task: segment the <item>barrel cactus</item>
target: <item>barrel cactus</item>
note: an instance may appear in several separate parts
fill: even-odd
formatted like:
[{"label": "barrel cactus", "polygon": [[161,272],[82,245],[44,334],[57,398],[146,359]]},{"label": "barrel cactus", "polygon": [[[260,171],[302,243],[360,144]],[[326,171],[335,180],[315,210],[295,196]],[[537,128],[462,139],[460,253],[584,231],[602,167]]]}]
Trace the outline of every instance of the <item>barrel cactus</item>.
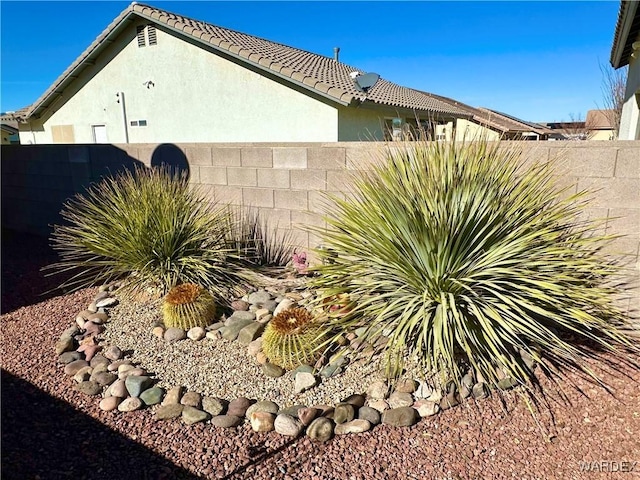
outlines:
[{"label": "barrel cactus", "polygon": [[323,328],[317,323],[309,312],[302,308],[292,308],[284,311],[275,316],[268,324],[263,335],[263,350],[270,362],[288,370],[293,369],[304,364],[313,364],[320,356],[320,347],[324,340]]},{"label": "barrel cactus", "polygon": [[215,301],[211,294],[201,286],[191,283],[184,283],[174,287],[168,292],[163,301],[162,310],[164,322],[167,328],[174,327],[188,330],[194,327],[205,327],[211,323],[216,313],[216,306]]}]

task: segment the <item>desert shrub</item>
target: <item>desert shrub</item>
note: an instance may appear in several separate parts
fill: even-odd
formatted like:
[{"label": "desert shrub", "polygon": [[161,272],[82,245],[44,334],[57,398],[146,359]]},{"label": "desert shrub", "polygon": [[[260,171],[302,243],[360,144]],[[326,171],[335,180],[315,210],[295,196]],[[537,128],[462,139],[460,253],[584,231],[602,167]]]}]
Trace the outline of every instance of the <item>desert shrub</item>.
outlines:
[{"label": "desert shrub", "polygon": [[324,337],[321,326],[308,311],[302,308],[292,308],[284,311],[275,316],[268,324],[263,335],[263,350],[270,362],[288,370],[293,369],[303,364],[313,365],[321,354],[320,348],[323,344]]},{"label": "desert shrub", "polygon": [[[320,301],[326,303],[336,296],[347,295],[356,305],[348,314],[332,315],[327,326],[339,334],[363,326],[367,327],[361,338],[367,343],[384,342],[388,375],[398,374],[407,355],[416,355],[427,373],[439,372],[446,378],[458,380],[469,366],[493,386],[506,374],[524,383],[530,374],[521,357],[528,354],[537,362],[545,358],[545,370],[559,372],[559,366],[579,367],[590,373],[584,360],[588,355],[579,343],[581,338],[606,350],[632,345],[624,330],[628,321],[614,306],[613,299],[619,292],[618,267],[601,253],[608,237],[592,235],[594,224],[581,220],[580,214],[587,198],[584,193],[571,195],[554,187],[550,164],[524,165],[517,147],[479,142],[418,142],[389,148],[370,169],[355,176],[347,198],[331,197],[332,207],[326,211],[327,230],[314,230],[322,237],[325,248],[316,252],[323,264],[315,269],[321,275],[311,278],[311,286],[320,289]],[[562,332],[570,332],[577,341],[567,340]]]},{"label": "desert shrub", "polygon": [[171,288],[165,297],[162,304],[162,311],[164,324],[167,328],[176,327],[184,330],[188,330],[194,327],[206,327],[212,323],[216,312],[216,304],[214,298],[203,288],[197,285],[190,283],[184,283]]},{"label": "desert shrub", "polygon": [[55,271],[75,271],[74,276],[64,285],[79,287],[96,282],[108,282],[117,278],[122,279],[126,288],[153,289],[162,295],[175,285],[188,282],[198,284],[221,296],[238,281],[238,276],[228,263],[229,252],[225,245],[225,228],[228,213],[226,207],[210,202],[202,192],[190,186],[186,175],[176,175],[164,167],[121,172],[89,187],[86,193],[77,195],[65,203],[62,215],[67,224],[55,226],[51,244],[59,253],[61,261],[51,267]]},{"label": "desert shrub", "polygon": [[227,230],[226,241],[229,249],[232,250],[243,266],[260,270],[272,271],[284,269],[291,260],[294,251],[292,237],[289,230],[278,230],[277,225],[270,224],[268,220],[257,209],[250,207],[229,209],[229,224]]}]

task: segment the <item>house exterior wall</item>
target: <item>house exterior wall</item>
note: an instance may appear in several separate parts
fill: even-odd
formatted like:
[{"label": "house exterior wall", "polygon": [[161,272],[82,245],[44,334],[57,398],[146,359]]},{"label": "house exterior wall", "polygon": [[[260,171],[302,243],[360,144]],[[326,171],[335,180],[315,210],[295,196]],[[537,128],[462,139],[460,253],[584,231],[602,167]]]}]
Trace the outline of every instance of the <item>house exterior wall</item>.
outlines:
[{"label": "house exterior wall", "polygon": [[[51,113],[40,121],[32,121],[21,134],[22,143],[94,143],[93,125],[105,125],[108,143],[126,143],[122,103],[117,103],[116,93],[124,92],[129,143],[192,142],[338,141],[338,113],[336,107],[286,86],[157,28],[157,45],[138,47],[136,36],[136,25],[131,25],[97,60],[95,66],[85,70],[74,84],[81,85],[79,90],[72,84],[53,107]],[[146,120],[147,126],[131,126],[130,121]],[[354,136],[355,126],[349,126],[349,135]]]},{"label": "house exterior wall", "polygon": [[384,134],[383,130],[385,117],[381,113],[371,110],[346,107],[338,107],[338,141],[368,141],[375,140],[379,141],[384,139]]},{"label": "house exterior wall", "polygon": [[497,132],[477,123],[464,119],[458,119],[456,123],[456,140],[471,140],[485,138],[490,141],[495,141],[500,139],[500,133]]},{"label": "house exterior wall", "polygon": [[589,133],[588,140],[606,141],[614,139],[614,131],[610,129],[606,129],[604,130],[594,130]]},{"label": "house exterior wall", "polygon": [[625,93],[625,102],[621,113],[619,139],[622,140],[636,140],[640,139],[640,35],[633,44],[635,55],[630,57],[627,82]]}]

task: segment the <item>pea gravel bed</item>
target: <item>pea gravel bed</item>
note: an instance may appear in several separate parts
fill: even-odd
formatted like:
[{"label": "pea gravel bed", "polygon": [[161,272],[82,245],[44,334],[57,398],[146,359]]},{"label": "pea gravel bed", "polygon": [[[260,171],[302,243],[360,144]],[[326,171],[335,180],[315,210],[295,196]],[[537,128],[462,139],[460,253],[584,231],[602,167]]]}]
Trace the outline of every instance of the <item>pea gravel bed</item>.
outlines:
[{"label": "pea gravel bed", "polygon": [[[126,413],[102,412],[95,400],[71,389],[71,381],[63,375],[53,347],[58,336],[97,293],[95,288],[43,300],[35,294],[45,291],[51,282],[40,275],[36,265],[27,265],[29,241],[7,242],[3,241],[3,314],[0,318],[0,350],[2,366],[2,479],[108,478],[129,479],[196,478],[257,479],[394,479],[555,478],[563,479],[612,478],[612,474],[603,470],[620,469],[624,462],[640,462],[640,372],[623,365],[595,363],[594,368],[608,379],[613,395],[575,375],[570,376],[583,393],[568,385],[556,386],[544,380],[546,406],[534,418],[517,390],[479,401],[470,401],[422,421],[412,427],[396,428],[383,425],[368,433],[336,437],[326,444],[317,444],[305,437],[291,440],[274,432],[255,434],[247,423],[236,430],[225,430],[203,424],[187,427],[179,421],[156,422],[148,409]],[[640,464],[636,464],[632,472],[618,472],[614,478],[640,478]]]}]

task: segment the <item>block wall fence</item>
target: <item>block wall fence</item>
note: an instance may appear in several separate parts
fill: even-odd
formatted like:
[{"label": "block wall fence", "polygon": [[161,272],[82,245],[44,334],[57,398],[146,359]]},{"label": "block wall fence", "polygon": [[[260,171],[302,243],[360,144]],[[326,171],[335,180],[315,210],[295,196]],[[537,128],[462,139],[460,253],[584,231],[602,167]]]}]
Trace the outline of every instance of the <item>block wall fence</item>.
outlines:
[{"label": "block wall fence", "polygon": [[[50,234],[52,225],[62,221],[59,214],[64,201],[107,174],[138,165],[151,166],[168,163],[182,169],[188,169],[191,183],[202,187],[209,198],[234,205],[250,205],[259,209],[279,229],[292,231],[297,246],[304,249],[319,246],[320,239],[298,228],[302,225],[324,226],[322,215],[324,200],[323,192],[342,194],[348,186],[350,174],[359,169],[366,169],[377,151],[386,148],[385,144],[370,142],[343,142],[339,143],[227,144],[202,144],[54,145],[3,145],[1,152],[2,186],[2,227],[42,235]],[[611,245],[610,252],[619,256],[629,266],[630,279],[635,282],[635,292],[626,307],[640,310],[640,141],[606,142],[520,142],[526,161],[553,161],[558,184],[570,187],[569,192],[587,189],[595,192],[592,201],[584,213],[589,218],[607,219],[603,226],[607,233],[625,235]]]}]

